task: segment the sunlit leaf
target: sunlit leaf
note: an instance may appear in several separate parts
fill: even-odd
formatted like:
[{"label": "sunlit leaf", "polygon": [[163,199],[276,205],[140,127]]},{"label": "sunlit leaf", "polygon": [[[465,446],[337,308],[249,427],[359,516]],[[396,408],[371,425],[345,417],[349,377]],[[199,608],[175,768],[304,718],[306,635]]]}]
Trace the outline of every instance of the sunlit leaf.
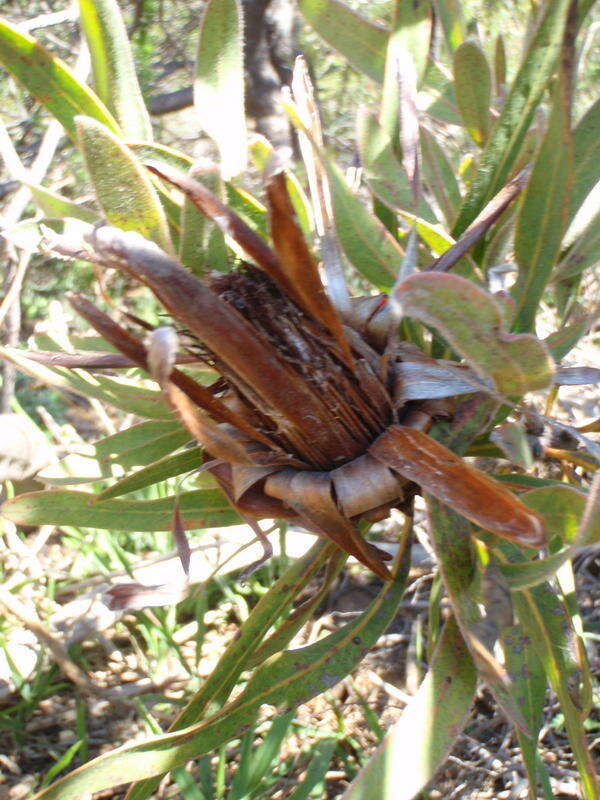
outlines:
[{"label": "sunlit leaf", "polygon": [[7,21],[0,18],[0,63],[20,81],[34,98],[45,106],[60,122],[70,136],[74,139],[76,134],[75,117],[82,114],[92,117],[115,133],[119,133],[119,126],[110,113],[92,90],[76,78],[68,66],[60,59],[54,56],[27,34],[21,32]]},{"label": "sunlit leaf", "polygon": [[1,514],[18,525],[62,525],[124,531],[171,531],[174,504],[178,498],[181,517],[186,529],[206,528],[241,524],[240,518],[219,490],[197,490],[156,500],[142,501],[115,499],[95,501],[96,495],[70,490],[58,490],[46,492],[35,492],[24,494],[3,505]]},{"label": "sunlit leaf", "polygon": [[166,218],[158,196],[147,174],[132,152],[103,125],[88,117],[77,117],[78,138],[88,172],[99,203],[109,221],[124,230],[134,230],[170,251],[172,246]]},{"label": "sunlit leaf", "polygon": [[504,184],[516,159],[540,98],[555,67],[561,46],[566,17],[570,0],[548,0],[542,6],[537,26],[530,40],[518,73],[511,86],[499,118],[493,128],[488,142],[482,154],[475,178],[463,205],[453,231],[454,236],[459,236],[469,225],[487,202]]},{"label": "sunlit leaf", "polygon": [[152,129],[148,112],[145,106],[135,70],[135,66],[127,32],[119,5],[115,0],[78,0],[80,12],[80,20],[90,51],[96,92],[118,121],[125,136],[132,138],[150,141],[152,137]]},{"label": "sunlit leaf", "polygon": [[241,3],[236,0],[209,0],[204,7],[200,26],[194,89],[194,104],[202,127],[216,143],[220,151],[222,176],[227,179],[239,173],[246,167],[247,159],[246,127],[244,109],[244,84],[242,36],[243,24]]},{"label": "sunlit leaf", "polygon": [[78,219],[91,224],[95,224],[99,221],[99,217],[97,213],[39,185],[31,184],[27,184],[36,203],[45,215],[49,217],[71,218]]},{"label": "sunlit leaf", "polygon": [[573,183],[570,194],[569,211],[569,221],[571,221],[579,209],[581,205],[598,180],[598,164],[600,160],[600,138],[597,133],[600,128],[600,100],[590,106],[573,131]]},{"label": "sunlit leaf", "polygon": [[457,103],[466,128],[472,139],[478,144],[483,146],[489,137],[490,125],[491,72],[485,56],[479,45],[472,41],[465,41],[454,51],[453,60],[453,65]]},{"label": "sunlit leaf", "polygon": [[383,83],[385,60],[389,30],[381,26],[370,22],[359,15],[339,0],[298,0],[298,7],[306,20],[324,41],[343,55],[353,67],[379,83]]}]

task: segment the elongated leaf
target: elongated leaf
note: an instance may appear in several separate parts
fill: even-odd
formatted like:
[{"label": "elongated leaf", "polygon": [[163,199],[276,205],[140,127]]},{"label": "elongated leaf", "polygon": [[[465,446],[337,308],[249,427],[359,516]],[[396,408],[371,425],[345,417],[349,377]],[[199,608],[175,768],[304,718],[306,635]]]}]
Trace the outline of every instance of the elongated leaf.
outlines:
[{"label": "elongated leaf", "polygon": [[144,466],[174,451],[191,439],[190,435],[177,420],[156,421],[152,420],[136,424],[125,430],[100,440],[93,445],[96,457],[99,461],[119,465],[127,469],[137,466]]},{"label": "elongated leaf", "polygon": [[479,45],[472,41],[465,41],[454,51],[453,64],[456,96],[458,107],[469,135],[478,145],[483,146],[489,137],[490,125],[491,72],[486,58]]},{"label": "elongated leaf", "polygon": [[583,271],[596,266],[600,261],[600,212],[597,212],[591,219],[568,249],[554,272],[553,279],[555,286],[562,281],[567,281],[580,275]]},{"label": "elongated leaf", "polygon": [[119,496],[148,487],[172,477],[198,469],[202,462],[200,447],[192,447],[181,453],[167,456],[121,479],[98,495],[98,500],[104,500]]},{"label": "elongated leaf", "polygon": [[419,84],[423,76],[426,68],[430,45],[432,25],[432,9],[430,0],[396,0],[393,38],[396,44],[401,46],[411,55],[417,72]]},{"label": "elongated leaf", "polygon": [[3,505],[2,515],[19,525],[43,525],[47,524],[97,528],[124,531],[162,531],[171,530],[174,505],[178,498],[182,521],[186,529],[205,528],[240,524],[240,518],[219,490],[198,490],[151,501],[137,501],[117,499],[94,502],[96,496],[88,493],[66,490],[26,493]]},{"label": "elongated leaf", "polygon": [[362,202],[353,194],[339,170],[332,162],[327,167],[332,193],[333,212],[337,236],[345,254],[355,268],[378,288],[382,290],[388,289],[393,285],[395,276],[403,259],[403,251],[382,223],[368,211]]},{"label": "elongated leaf", "polygon": [[452,233],[457,237],[467,228],[488,201],[504,184],[515,161],[541,95],[554,69],[560,50],[565,22],[570,0],[547,0],[542,7],[536,29],[531,37],[519,71],[511,87],[500,116],[491,133],[490,138],[482,154],[476,176],[465,200]]},{"label": "elongated leaf", "polygon": [[98,200],[109,222],[122,229],[136,231],[169,251],[173,250],[166,218],[157,193],[147,174],[131,151],[105,127],[90,117],[78,117],[76,121],[78,138],[88,172]]},{"label": "elongated leaf", "polygon": [[489,578],[485,575],[481,575],[482,592],[486,584],[491,587],[486,593],[493,596],[485,604],[485,615],[481,609],[481,599],[477,590],[476,563],[471,537],[472,529],[467,521],[426,493],[425,497],[427,505],[431,540],[439,562],[444,584],[453,608],[456,620],[480,674],[484,678],[500,705],[515,725],[523,731],[527,731],[527,724],[514,696],[509,675],[493,654],[493,648],[502,627],[511,616],[510,594],[502,584],[502,576],[497,572]]},{"label": "elongated leaf", "polygon": [[547,682],[543,666],[534,648],[530,647],[530,642],[521,625],[512,625],[502,629],[501,640],[507,668],[511,677],[515,694],[528,726],[531,736],[527,736],[517,729],[517,733],[521,754],[526,767],[532,792],[537,790],[538,784],[542,784],[546,800],[551,800],[554,796],[551,790],[548,774],[537,750],[537,739],[541,724]]},{"label": "elongated leaf", "polygon": [[438,143],[436,138],[425,128],[421,127],[420,141],[424,181],[433,194],[443,214],[448,225],[452,226],[457,215],[461,199],[460,192],[454,169],[443,150]]},{"label": "elongated leaf", "polygon": [[[558,257],[562,239],[566,226],[568,211],[569,187],[572,175],[572,145],[566,110],[562,108],[558,96],[547,132],[541,144],[516,222],[514,249],[519,268],[518,279],[512,291],[517,303],[514,328],[521,331],[533,329],[538,306]],[[560,158],[555,157],[560,152]]]},{"label": "elongated leaf", "polygon": [[600,161],[600,138],[597,133],[600,128],[600,98],[586,112],[573,131],[573,183],[570,194],[568,222],[572,220],[587,196],[599,179],[598,170],[598,165]]},{"label": "elongated leaf", "polygon": [[[569,614],[548,583],[513,594],[513,600],[518,617],[531,645],[535,649],[553,689],[558,696],[570,744],[576,760],[585,800],[598,800],[597,772],[590,753],[583,723],[578,690],[581,667],[575,644],[575,634]],[[511,547],[505,549],[512,560],[520,558]]]},{"label": "elongated leaf", "polygon": [[[379,124],[373,114],[366,112],[359,114],[357,135],[361,159],[367,181],[375,194],[387,205],[395,210],[413,212],[414,202],[410,182],[407,174],[394,154],[392,143],[388,135]],[[418,204],[418,215],[429,223],[436,223],[437,219],[425,199],[421,197]]]},{"label": "elongated leaf", "polygon": [[348,674],[361,659],[363,654],[378,638],[393,618],[403,593],[408,571],[408,549],[405,545],[395,572],[395,579],[385,584],[366,611],[341,629],[311,645],[274,656],[256,671],[239,697],[220,712],[198,724],[135,744],[121,747],[90,762],[35,796],[34,800],[79,800],[82,793],[98,791],[122,782],[123,777],[134,780],[162,773],[189,760],[212,750],[248,729],[250,721],[263,702],[292,708],[331,687]]},{"label": "elongated leaf", "polygon": [[209,0],[204,9],[200,27],[194,87],[194,103],[202,127],[216,143],[220,151],[222,176],[227,179],[245,169],[247,161],[246,127],[244,109],[244,75],[242,37],[243,26],[241,4],[238,0]]},{"label": "elongated leaf", "polygon": [[460,0],[436,0],[435,5],[449,49],[452,51],[458,47],[465,39],[465,27]]},{"label": "elongated leaf", "polygon": [[435,327],[470,364],[479,376],[492,378],[500,392],[507,395],[519,395],[531,390],[548,387],[552,379],[553,363],[543,344],[529,334],[509,334],[502,331],[502,310],[493,297],[470,281],[455,275],[424,273],[408,277],[397,289],[397,296],[405,313]]},{"label": "elongated leaf", "polygon": [[99,217],[97,213],[39,185],[27,184],[36,203],[45,215],[49,217],[69,218],[79,219],[90,224],[94,224],[99,221]]},{"label": "elongated leaf", "polygon": [[455,455],[422,431],[398,425],[392,425],[382,434],[369,449],[370,453],[391,469],[419,485],[439,500],[482,527],[521,545],[542,545],[546,539],[542,518],[537,513],[529,511],[520,501],[505,488]]},{"label": "elongated leaf", "polygon": [[23,372],[41,381],[47,385],[75,393],[86,398],[95,398],[127,412],[151,419],[173,419],[173,412],[165,401],[162,392],[144,387],[139,385],[139,381],[132,381],[125,378],[116,378],[99,375],[92,375],[80,369],[76,371],[59,368],[49,368],[25,357],[20,350],[0,347],[0,356],[13,363]]},{"label": "elongated leaf", "polygon": [[298,7],[306,20],[324,41],[343,55],[352,66],[379,83],[383,83],[385,60],[389,30],[381,26],[370,22],[359,15],[339,0],[298,0]]},{"label": "elongated leaf", "polygon": [[476,688],[476,670],[463,638],[454,620],[450,619],[445,626],[426,676],[414,697],[409,701],[400,718],[386,734],[385,738],[367,764],[343,795],[343,800],[411,800],[423,789],[443,763],[466,720]]},{"label": "elongated leaf", "polygon": [[96,92],[117,119],[125,136],[135,139],[152,140],[152,129],[148,112],[144,103],[135,70],[134,62],[126,29],[118,3],[114,0],[79,0],[80,19],[90,52]]},{"label": "elongated leaf", "polygon": [[[224,269],[227,264],[227,252],[223,233],[216,227],[212,221],[202,214],[190,198],[185,197],[181,213],[181,234],[179,248],[179,258],[181,263],[197,275],[202,276],[207,269]],[[203,182],[214,195],[221,196],[223,192],[222,180],[218,172],[208,173],[204,170],[192,168],[189,173],[190,177],[197,179],[201,177]],[[219,235],[222,248],[222,262],[217,261],[214,257],[214,235]],[[213,241],[213,246],[211,249],[211,237]]]},{"label": "elongated leaf", "polygon": [[[240,633],[224,652],[215,668],[202,686],[177,717],[170,727],[170,731],[181,730],[199,722],[205,715],[211,704],[221,705],[225,702],[242,671],[252,666],[250,662],[258,642],[262,641],[272,625],[289,610],[295,597],[323,565],[332,552],[334,546],[318,540],[306,554],[291,565],[260,600],[242,626]],[[146,800],[154,791],[161,778],[157,778],[142,781],[133,785],[127,795],[127,800]],[[292,638],[293,632],[288,639],[280,639],[282,650]]]},{"label": "elongated leaf", "polygon": [[76,138],[75,116],[82,114],[92,117],[115,133],[119,134],[119,126],[110,113],[91,89],[77,79],[65,63],[36,42],[32,37],[19,31],[6,20],[0,19],[0,63],[20,81],[31,95],[54,115],[72,138]]}]

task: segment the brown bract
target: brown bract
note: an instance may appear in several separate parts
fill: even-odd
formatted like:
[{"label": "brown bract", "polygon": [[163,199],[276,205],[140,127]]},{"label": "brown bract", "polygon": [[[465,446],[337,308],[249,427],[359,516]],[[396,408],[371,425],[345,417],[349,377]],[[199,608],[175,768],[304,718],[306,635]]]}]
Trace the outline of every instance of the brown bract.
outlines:
[{"label": "brown bract", "polygon": [[[287,518],[325,537],[387,580],[386,554],[364,539],[357,523],[386,516],[392,508],[407,503],[419,486],[480,526],[524,546],[540,546],[546,541],[542,520],[502,486],[469,465],[426,434],[435,415],[452,416],[446,401],[427,399],[486,389],[462,368],[433,362],[413,347],[389,347],[384,297],[354,301],[353,328],[345,325],[321,282],[317,264],[298,227],[282,171],[268,176],[267,197],[274,250],[216,197],[193,180],[153,163],[152,172],[184,192],[202,212],[224,229],[254,260],[228,273],[215,273],[200,280],[143,237],[106,226],[94,229],[84,257],[103,266],[117,267],[149,286],[180,328],[188,332],[188,354],[195,352],[222,377],[207,389],[194,379],[192,362],[185,373],[173,365],[182,361],[171,345],[161,361],[160,347],[149,352],[145,344],[78,294],[69,298],[75,309],[130,361],[153,372],[183,424],[206,450],[207,467],[243,518]],[[418,363],[429,370],[425,386],[418,374]]]}]

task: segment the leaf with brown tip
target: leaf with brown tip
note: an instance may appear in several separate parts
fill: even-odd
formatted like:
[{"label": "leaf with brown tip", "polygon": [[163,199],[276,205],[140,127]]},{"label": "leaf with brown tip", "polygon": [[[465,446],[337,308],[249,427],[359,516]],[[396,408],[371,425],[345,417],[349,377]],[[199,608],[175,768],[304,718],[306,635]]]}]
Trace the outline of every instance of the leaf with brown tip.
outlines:
[{"label": "leaf with brown tip", "polygon": [[369,450],[372,455],[384,464],[419,485],[437,499],[481,527],[522,546],[541,547],[546,543],[546,531],[542,518],[528,508],[503,486],[468,464],[423,432],[402,426],[392,425],[376,440]]}]

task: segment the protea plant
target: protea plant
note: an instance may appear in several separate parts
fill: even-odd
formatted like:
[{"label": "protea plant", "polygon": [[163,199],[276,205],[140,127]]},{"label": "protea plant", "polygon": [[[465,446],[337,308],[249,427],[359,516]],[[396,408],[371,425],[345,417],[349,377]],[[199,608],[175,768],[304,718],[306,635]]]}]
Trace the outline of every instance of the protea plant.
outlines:
[{"label": "protea plant", "polygon": [[[590,704],[588,663],[553,574],[581,548],[598,540],[598,483],[588,491],[516,472],[492,477],[475,468],[468,456],[504,454],[523,467],[532,431],[554,425],[593,456],[572,462],[591,469],[599,449],[578,430],[556,423],[522,403],[523,395],[567,380],[555,364],[591,321],[569,324],[566,302],[561,329],[543,343],[534,335],[536,309],[551,278],[560,286],[586,267],[585,231],[564,246],[563,234],[586,195],[595,106],[575,130],[580,164],[573,179],[569,96],[578,5],[566,1],[542,3],[523,60],[510,91],[498,56],[496,107],[491,112],[491,80],[484,52],[465,39],[459,12],[440,2],[455,77],[428,58],[432,4],[396,2],[393,30],[369,24],[338,2],[299,0],[299,7],[322,37],[383,88],[380,113],[360,112],[358,140],[364,179],[359,198],[326,152],[306,70],[300,59],[284,106],[297,132],[311,197],[307,201],[287,157],[256,136],[249,147],[262,172],[265,206],[240,186],[248,148],[242,101],[241,11],[236,0],[210,0],[202,17],[195,97],[202,126],[218,145],[220,165],[200,163],[153,142],[117,5],[112,0],[80,1],[83,26],[92,50],[97,96],[74,77],[65,65],[8,24],[0,24],[0,59],[60,119],[80,150],[102,214],[34,185],[34,196],[47,217],[40,238],[49,252],[94,263],[103,289],[108,267],[150,288],[170,323],[157,328],[116,306],[110,315],[79,293],[67,299],[101,336],[106,353],[3,352],[26,371],[144,416],[180,437],[141,463],[143,469],[94,494],[61,489],[24,495],[5,504],[3,514],[18,523],[95,524],[95,512],[119,530],[135,507],[119,495],[186,472],[210,472],[228,501],[227,512],[212,513],[216,492],[201,490],[169,498],[171,516],[149,508],[147,531],[171,529],[181,543],[183,530],[245,519],[269,548],[256,519],[289,519],[325,539],[285,572],[259,603],[212,675],[164,735],[108,753],[39,793],[38,798],[67,800],[131,779],[130,800],[150,797],[159,775],[238,736],[263,704],[295,706],[346,676],[394,617],[408,577],[413,499],[424,494],[431,542],[452,610],[432,656],[430,670],[408,713],[347,797],[414,797],[443,762],[465,719],[479,673],[514,724],[534,792],[546,776],[534,743],[540,724],[540,689],[548,679],[559,698],[587,800],[598,797],[582,721]],[[353,556],[384,581],[379,594],[362,615],[321,641],[295,651],[285,649],[341,568],[345,553]],[[446,158],[417,103],[419,88],[435,89],[481,151],[464,173],[464,196]],[[520,274],[511,292],[490,292],[489,278],[511,230]],[[395,561],[368,539],[370,523],[384,520],[396,508],[404,514]],[[555,72],[549,123],[536,153],[535,109]],[[90,374],[104,368],[142,368],[161,391],[110,376]],[[300,588],[326,564],[322,590],[287,617]],[[260,665],[235,699],[226,702],[242,672]],[[367,279],[374,288],[358,298],[351,287]],[[190,453],[171,454],[192,438],[200,446]],[[556,143],[565,144],[565,158],[555,165]],[[421,720],[418,735],[409,729],[412,712]],[[348,261],[361,275],[346,283]],[[127,603],[126,589],[113,599]]]}]

